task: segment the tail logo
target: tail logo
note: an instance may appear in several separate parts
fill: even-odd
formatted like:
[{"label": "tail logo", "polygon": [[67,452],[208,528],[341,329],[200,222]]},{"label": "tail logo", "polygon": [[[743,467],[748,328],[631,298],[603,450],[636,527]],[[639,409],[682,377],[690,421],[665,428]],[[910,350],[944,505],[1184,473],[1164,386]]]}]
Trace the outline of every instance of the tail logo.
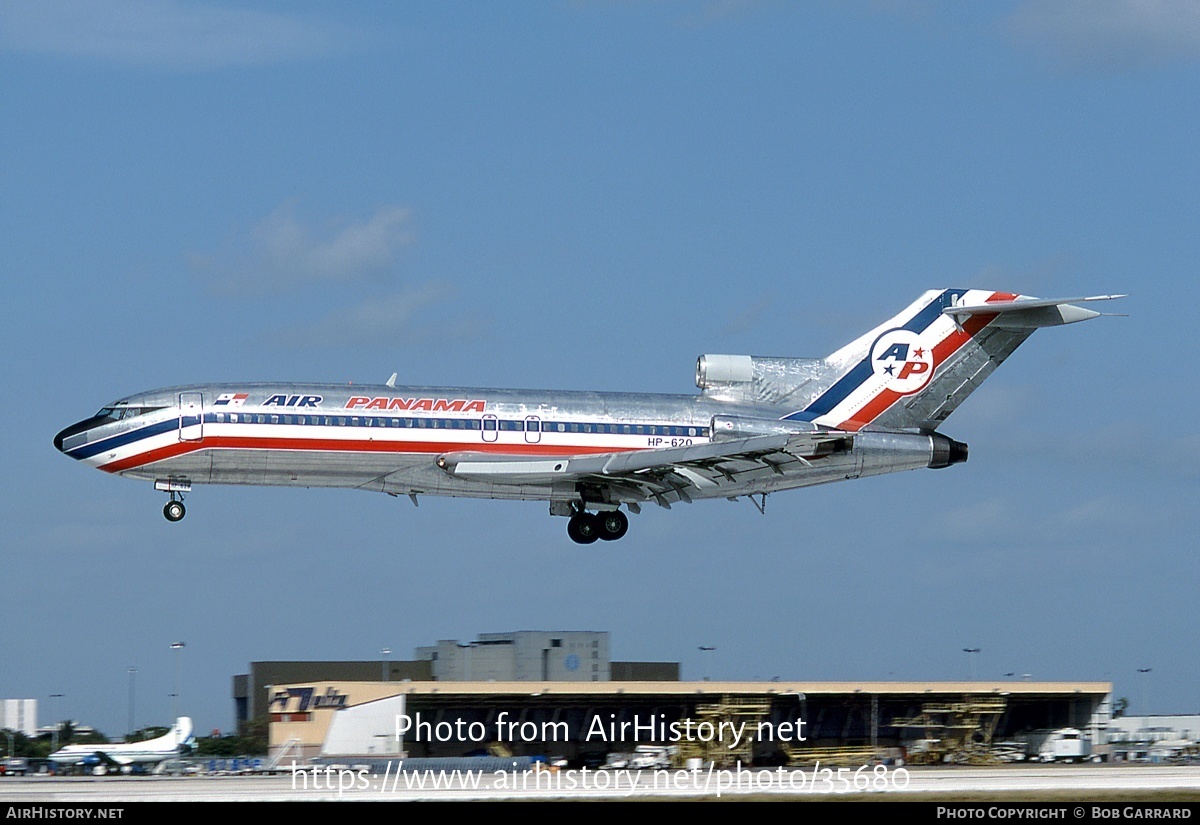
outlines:
[{"label": "tail logo", "polygon": [[922,342],[918,333],[903,329],[893,329],[880,336],[872,346],[870,357],[873,373],[884,381],[883,388],[901,395],[916,393],[924,388],[932,378],[934,363],[932,347]]}]

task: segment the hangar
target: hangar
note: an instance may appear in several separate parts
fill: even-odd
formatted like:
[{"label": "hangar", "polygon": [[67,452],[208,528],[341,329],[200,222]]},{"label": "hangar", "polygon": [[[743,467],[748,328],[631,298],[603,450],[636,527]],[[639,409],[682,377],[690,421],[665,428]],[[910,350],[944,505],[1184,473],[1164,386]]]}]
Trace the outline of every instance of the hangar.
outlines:
[{"label": "hangar", "polygon": [[930,682],[430,681],[398,682],[329,680],[274,686],[270,706],[270,741],[273,754],[291,753],[295,758],[440,758],[479,755],[560,757],[574,764],[595,764],[610,753],[633,752],[638,745],[669,745],[679,760],[693,757],[719,764],[767,765],[845,762],[858,765],[875,758],[900,757],[912,763],[948,761],[981,764],[994,761],[1000,744],[1036,730],[1077,728],[1089,736],[1100,756],[1110,717],[1112,683],[1006,681]]}]

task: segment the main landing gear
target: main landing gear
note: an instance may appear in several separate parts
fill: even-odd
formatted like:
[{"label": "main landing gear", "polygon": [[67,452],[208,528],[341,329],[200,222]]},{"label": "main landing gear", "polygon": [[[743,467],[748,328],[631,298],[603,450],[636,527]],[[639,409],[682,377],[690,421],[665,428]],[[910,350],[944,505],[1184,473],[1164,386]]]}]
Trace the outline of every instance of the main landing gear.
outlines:
[{"label": "main landing gear", "polygon": [[618,509],[594,514],[583,511],[577,512],[570,517],[567,528],[568,536],[575,542],[581,544],[590,544],[599,539],[610,541],[619,539],[625,535],[629,526],[627,516]]}]

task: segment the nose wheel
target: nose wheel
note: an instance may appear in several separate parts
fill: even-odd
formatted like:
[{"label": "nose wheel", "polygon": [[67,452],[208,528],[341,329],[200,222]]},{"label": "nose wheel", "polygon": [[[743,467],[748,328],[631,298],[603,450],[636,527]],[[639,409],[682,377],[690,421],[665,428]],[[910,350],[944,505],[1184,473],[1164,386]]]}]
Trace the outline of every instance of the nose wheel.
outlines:
[{"label": "nose wheel", "polygon": [[177,522],[183,519],[187,512],[181,499],[177,499],[173,496],[171,500],[164,506],[163,511],[164,517],[171,522]]},{"label": "nose wheel", "polygon": [[628,530],[628,517],[619,509],[595,514],[580,511],[570,517],[567,527],[568,536],[575,542],[581,544],[590,544],[599,539],[609,541],[620,539]]}]

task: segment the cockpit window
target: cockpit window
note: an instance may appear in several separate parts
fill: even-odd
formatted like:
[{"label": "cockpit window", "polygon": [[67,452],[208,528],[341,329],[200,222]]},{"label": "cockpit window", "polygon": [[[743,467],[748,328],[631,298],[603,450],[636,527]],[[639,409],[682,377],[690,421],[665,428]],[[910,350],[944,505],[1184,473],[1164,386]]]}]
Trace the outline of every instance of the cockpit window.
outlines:
[{"label": "cockpit window", "polygon": [[145,407],[126,406],[122,407],[107,407],[103,408],[96,414],[95,418],[103,418],[115,421],[131,418],[146,414],[164,408],[162,407]]}]

